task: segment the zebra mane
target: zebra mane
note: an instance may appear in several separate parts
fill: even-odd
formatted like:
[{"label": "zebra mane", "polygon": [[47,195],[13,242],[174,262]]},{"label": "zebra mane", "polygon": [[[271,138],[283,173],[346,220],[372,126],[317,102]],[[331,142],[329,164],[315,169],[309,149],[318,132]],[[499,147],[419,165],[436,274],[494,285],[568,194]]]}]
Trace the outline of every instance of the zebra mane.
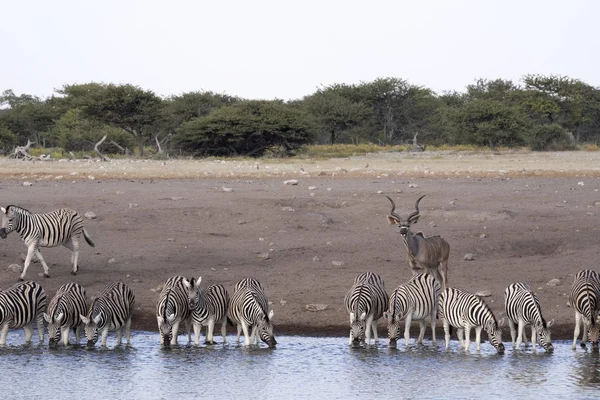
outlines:
[{"label": "zebra mane", "polygon": [[265,316],[265,319],[269,322],[269,316],[268,310],[265,310],[262,305],[261,302],[258,301],[256,293],[254,290],[250,290],[250,292],[252,296],[263,312]]},{"label": "zebra mane", "polygon": [[20,206],[14,205],[8,205],[6,208],[7,214],[8,212],[8,211],[12,209],[15,212],[21,214],[30,214],[32,213],[28,210]]}]

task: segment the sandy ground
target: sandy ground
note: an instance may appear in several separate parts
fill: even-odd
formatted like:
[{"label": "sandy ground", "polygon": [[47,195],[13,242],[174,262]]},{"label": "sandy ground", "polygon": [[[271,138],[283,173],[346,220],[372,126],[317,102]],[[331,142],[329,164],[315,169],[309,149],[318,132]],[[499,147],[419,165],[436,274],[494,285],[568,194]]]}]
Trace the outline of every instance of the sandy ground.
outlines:
[{"label": "sandy ground", "polygon": [[[82,243],[79,275],[70,276],[70,253],[66,248],[41,249],[51,268],[51,278],[44,280],[40,263],[31,264],[27,278],[41,282],[50,298],[59,286],[73,280],[85,286],[90,297],[96,296],[108,282],[123,281],[131,286],[137,297],[133,328],[156,330],[155,307],[161,283],[172,275],[202,276],[203,284],[222,283],[231,291],[239,278],[254,277],[264,283],[275,314],[276,333],[319,335],[347,335],[348,318],[342,301],[356,274],[369,270],[383,275],[388,293],[411,277],[400,235],[385,219],[390,209],[386,194],[395,198],[399,213],[410,213],[418,196],[427,194],[421,203],[421,218],[413,230],[422,230],[426,236],[440,234],[450,243],[449,284],[471,291],[489,290],[492,296],[485,298],[499,318],[503,316],[503,290],[512,282],[521,281],[530,284],[538,294],[547,320],[554,319],[553,338],[571,338],[574,321],[573,311],[565,305],[573,274],[584,268],[599,270],[600,153],[511,153],[462,154],[455,153],[417,154],[394,153],[334,160],[252,161],[115,161],[108,163],[81,161],[24,162],[0,159],[0,205],[17,204],[38,213],[65,207],[96,214],[98,218],[84,221],[97,246],[93,249]],[[5,288],[18,280],[18,274],[7,267],[13,263],[21,264],[26,248],[17,233],[0,242],[0,288]],[[308,303],[328,305],[325,311],[307,311]],[[299,185],[283,185],[285,179],[298,179]],[[464,260],[466,252],[475,255],[473,262]],[[384,322],[380,321],[380,335],[385,335]],[[560,280],[557,286],[546,285],[553,279]],[[511,338],[505,326],[505,340]]]}]

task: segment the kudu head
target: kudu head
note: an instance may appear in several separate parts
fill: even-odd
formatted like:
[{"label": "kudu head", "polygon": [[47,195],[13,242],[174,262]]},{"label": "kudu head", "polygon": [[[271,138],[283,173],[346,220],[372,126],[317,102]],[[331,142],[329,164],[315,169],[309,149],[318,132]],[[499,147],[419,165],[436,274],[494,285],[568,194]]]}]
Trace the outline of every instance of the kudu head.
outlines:
[{"label": "kudu head", "polygon": [[415,211],[410,214],[405,220],[397,214],[395,212],[396,205],[392,199],[388,196],[386,196],[391,203],[392,204],[392,208],[389,215],[387,217],[389,223],[393,225],[398,224],[399,226],[399,230],[401,235],[406,236],[408,232],[411,225],[417,223],[418,219],[420,218],[419,203],[425,195],[420,196],[415,203]]}]

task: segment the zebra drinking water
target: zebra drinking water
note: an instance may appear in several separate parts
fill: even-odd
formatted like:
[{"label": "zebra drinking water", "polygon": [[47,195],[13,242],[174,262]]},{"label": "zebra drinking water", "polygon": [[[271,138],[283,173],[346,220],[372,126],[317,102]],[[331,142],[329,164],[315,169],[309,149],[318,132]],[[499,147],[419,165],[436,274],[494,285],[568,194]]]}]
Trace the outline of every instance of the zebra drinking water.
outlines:
[{"label": "zebra drinking water", "polygon": [[208,286],[205,290],[200,290],[201,276],[197,280],[191,279],[187,285],[189,306],[192,312],[192,323],[194,331],[194,341],[195,345],[199,345],[199,337],[202,326],[207,326],[206,344],[214,344],[213,337],[214,326],[216,322],[221,322],[221,333],[224,344],[226,341],[226,330],[227,314],[229,303],[229,298],[228,293],[224,286],[215,284]]},{"label": "zebra drinking water", "polygon": [[130,344],[130,333],[131,319],[135,300],[133,292],[127,285],[121,282],[117,282],[106,286],[106,287],[100,296],[94,300],[86,315],[80,315],[81,320],[85,325],[85,331],[87,339],[87,345],[90,347],[94,346],[98,339],[98,333],[101,332],[102,336],[101,347],[106,347],[108,331],[117,331],[117,341],[120,346],[121,343],[123,330],[128,344]]},{"label": "zebra drinking water", "polygon": [[184,324],[188,334],[188,341],[191,341],[190,329],[191,321],[191,311],[188,299],[188,289],[190,282],[184,276],[173,276],[166,281],[160,294],[157,304],[156,314],[160,338],[160,344],[164,344],[165,346],[177,344],[178,333],[180,324]]},{"label": "zebra drinking water", "polygon": [[362,342],[370,345],[371,329],[376,343],[378,341],[377,328],[377,322],[381,318],[388,307],[388,297],[385,290],[383,279],[377,274],[370,272],[366,272],[357,276],[354,281],[353,285],[345,297],[344,302],[346,310],[350,316],[350,328],[349,345],[357,345]]},{"label": "zebra drinking water", "polygon": [[[513,345],[518,349],[521,344],[523,338],[526,343],[526,336],[525,327],[531,324],[531,336],[532,348],[535,352],[536,346],[536,336],[539,336],[540,345],[547,351],[554,351],[551,341],[549,328],[553,325],[554,319],[547,323],[542,315],[541,308],[538,298],[528,285],[524,283],[514,283],[505,288],[505,307]],[[516,323],[518,331],[515,328]]]},{"label": "zebra drinking water", "polygon": [[238,343],[242,330],[245,338],[245,345],[247,346],[254,342],[257,343],[259,338],[270,347],[274,347],[277,343],[273,333],[272,319],[274,314],[273,310],[269,310],[268,299],[261,284],[257,280],[250,278],[240,280],[236,285],[234,293],[231,298],[228,314],[229,318],[236,324],[238,334],[237,339]]},{"label": "zebra drinking water", "polygon": [[[438,314],[443,323],[445,332],[446,350],[449,346],[451,331],[451,327],[457,328],[457,337],[467,352],[470,346],[470,331],[474,326],[476,333],[476,349],[480,351],[481,334],[481,330],[485,329],[488,334],[491,343],[499,353],[504,353],[504,346],[501,337],[502,332],[499,328],[505,320],[501,320],[499,324],[494,315],[489,307],[480,297],[457,288],[446,288],[439,297],[439,309]],[[465,339],[462,338],[465,333]]]},{"label": "zebra drinking water", "polygon": [[432,343],[436,343],[435,331],[438,300],[441,293],[441,285],[434,276],[427,273],[421,273],[412,277],[408,282],[399,286],[394,290],[389,299],[389,308],[384,314],[384,318],[388,319],[388,334],[390,343],[390,347],[395,348],[398,339],[400,335],[400,322],[405,319],[405,327],[404,331],[405,345],[408,346],[410,325],[412,320],[419,321],[420,327],[420,332],[416,343],[422,343],[425,332],[425,321],[429,317],[432,333]]},{"label": "zebra drinking water", "polygon": [[76,343],[79,344],[82,321],[79,315],[86,315],[88,311],[86,300],[86,293],[84,288],[80,285],[76,283],[69,283],[60,287],[50,302],[47,312],[43,314],[44,318],[48,324],[49,345],[57,344],[62,335],[62,341],[66,347],[69,343],[69,332],[72,328],[76,337]]},{"label": "zebra drinking water", "polygon": [[600,325],[598,321],[598,312],[600,309],[600,275],[592,270],[582,270],[575,275],[569,298],[568,305],[573,307],[575,311],[575,324],[574,337],[571,349],[576,350],[576,342],[580,332],[580,326],[583,321],[583,335],[580,343],[581,347],[585,348],[588,337],[591,343],[592,349],[598,349],[598,341]]},{"label": "zebra drinking water", "polygon": [[78,272],[79,238],[82,233],[87,243],[91,246],[95,246],[88,233],[83,226],[83,218],[75,211],[65,208],[47,213],[35,214],[19,206],[10,205],[5,208],[0,207],[3,214],[2,225],[0,232],[0,238],[4,239],[13,231],[17,231],[28,248],[23,270],[20,276],[20,280],[24,279],[34,253],[44,268],[44,276],[49,278],[49,268],[42,255],[39,247],[52,247],[63,245],[72,251],[71,261],[73,265],[72,276]]},{"label": "zebra drinking water", "polygon": [[33,329],[32,325],[35,320],[40,341],[43,342],[44,336],[43,313],[46,307],[47,298],[44,290],[38,283],[31,281],[18,283],[7,289],[0,292],[0,345],[5,345],[7,334],[9,329],[24,328],[25,334],[25,342],[30,344],[33,333]]}]

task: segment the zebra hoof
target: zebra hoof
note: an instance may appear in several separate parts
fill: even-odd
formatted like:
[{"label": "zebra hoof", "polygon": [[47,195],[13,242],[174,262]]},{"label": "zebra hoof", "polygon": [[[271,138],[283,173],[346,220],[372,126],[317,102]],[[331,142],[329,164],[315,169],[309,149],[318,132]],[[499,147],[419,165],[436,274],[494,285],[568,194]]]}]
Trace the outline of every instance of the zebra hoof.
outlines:
[{"label": "zebra hoof", "polygon": [[24,279],[20,277],[18,281],[21,282],[25,281],[24,280]]},{"label": "zebra hoof", "polygon": [[50,278],[50,275],[48,274],[44,274],[45,279],[46,278]]},{"label": "zebra hoof", "polygon": [[77,273],[78,272],[72,271],[71,270],[71,275],[76,275]]},{"label": "zebra hoof", "polygon": [[582,342],[580,343],[580,347],[585,348],[586,348],[586,344]]}]

